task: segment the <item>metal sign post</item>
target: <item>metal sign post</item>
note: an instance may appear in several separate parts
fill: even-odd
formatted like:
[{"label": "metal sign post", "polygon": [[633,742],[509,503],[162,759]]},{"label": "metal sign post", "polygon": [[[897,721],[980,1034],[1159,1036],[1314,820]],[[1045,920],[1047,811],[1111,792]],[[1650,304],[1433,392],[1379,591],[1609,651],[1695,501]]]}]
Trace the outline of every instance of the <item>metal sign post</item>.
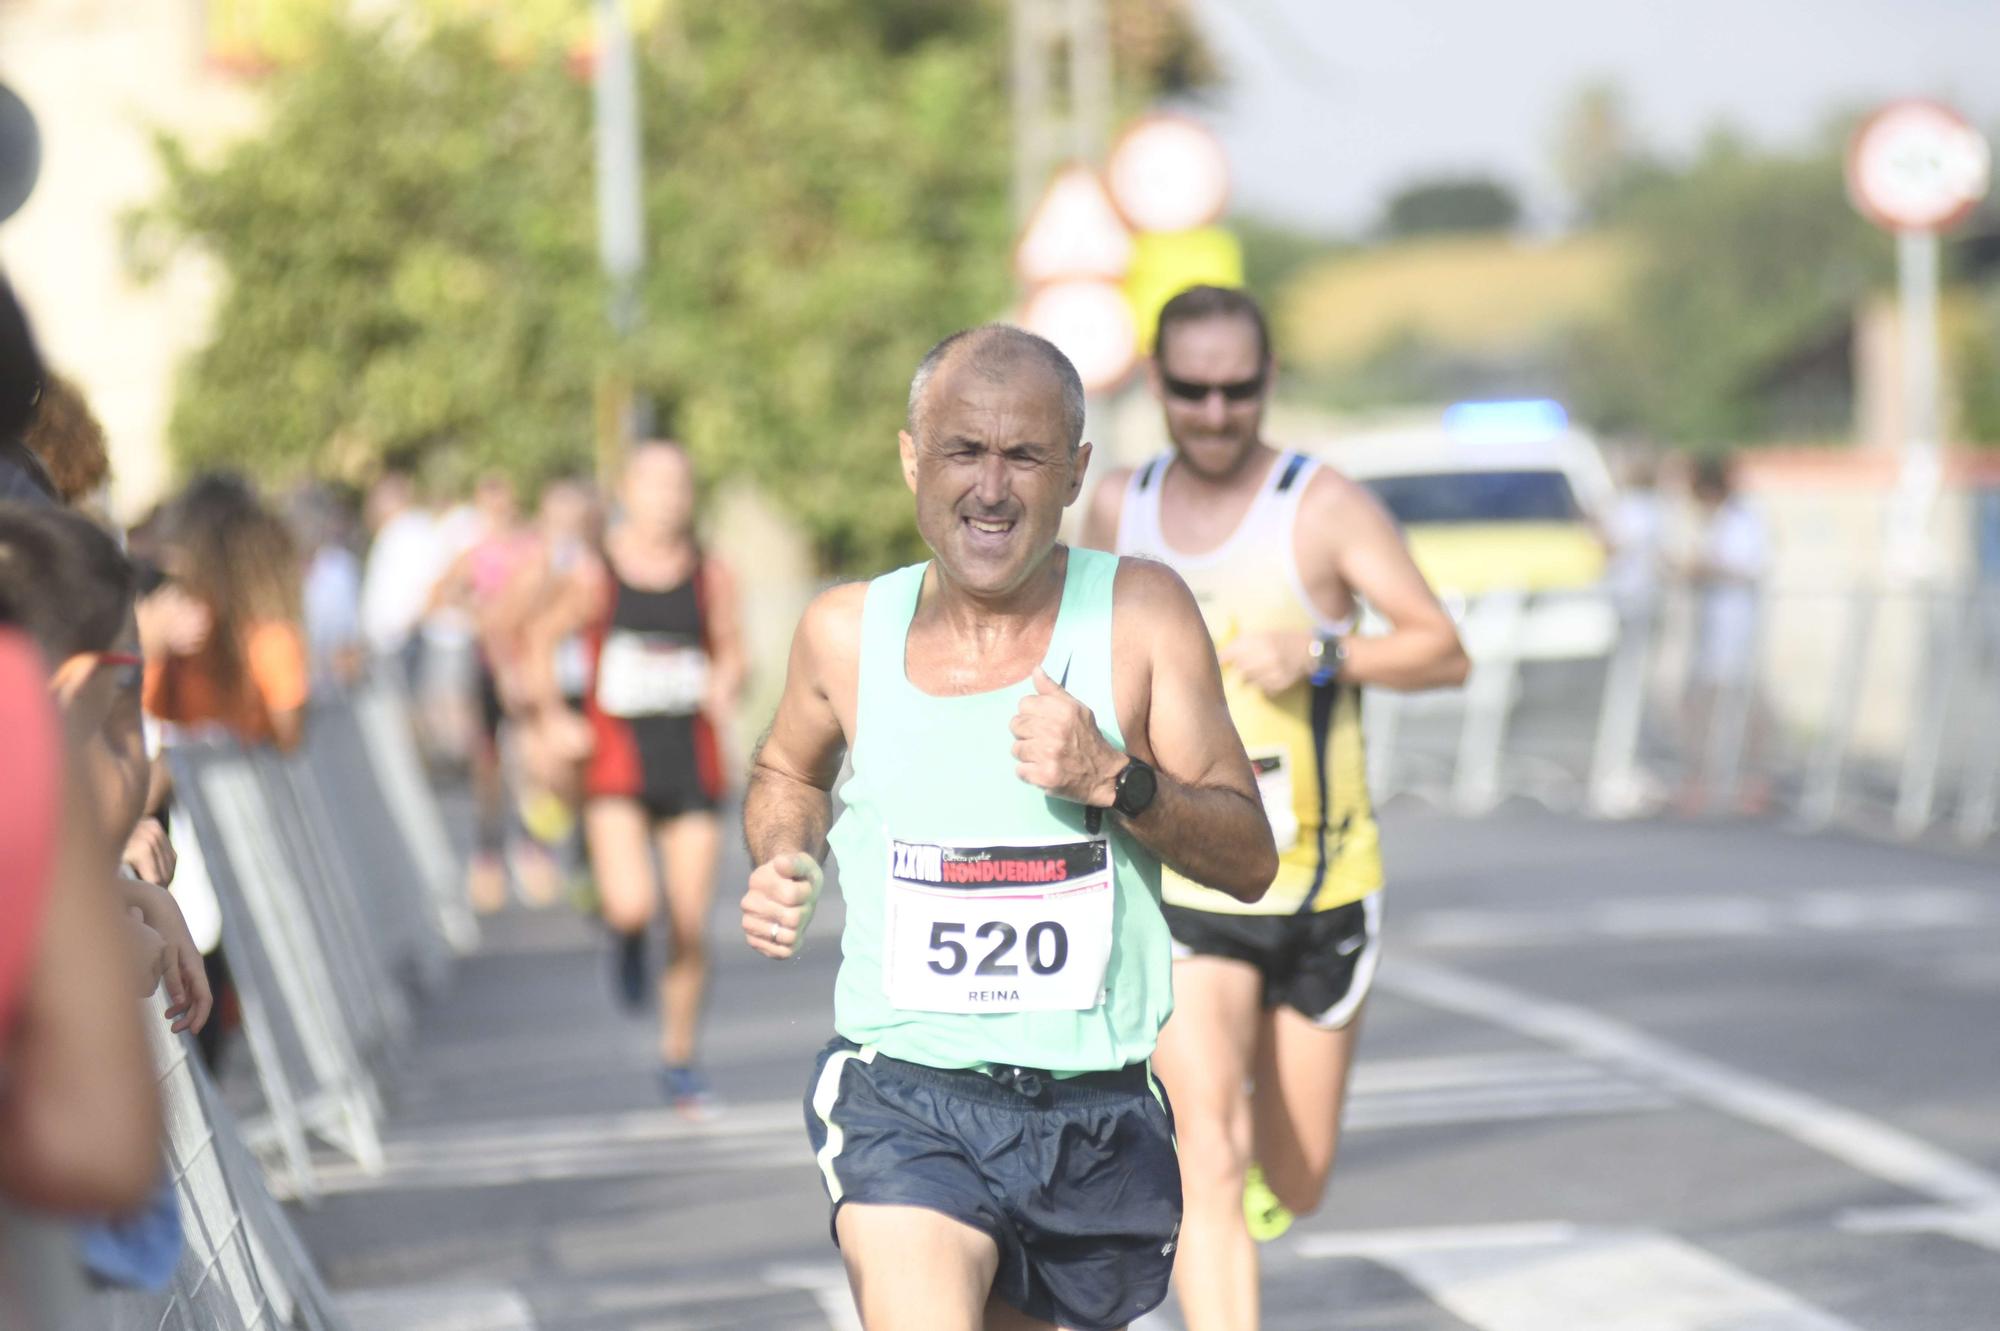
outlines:
[{"label": "metal sign post", "polygon": [[1987,193],[1991,156],[1984,138],[1954,110],[1932,101],[1905,99],[1879,109],[1858,129],[1847,154],[1847,183],[1852,200],[1865,217],[1896,234],[1902,351],[1904,449],[1902,468],[1887,527],[1888,567],[1908,580],[1921,579],[1935,572],[1936,552],[1928,533],[1930,514],[1941,487],[1943,473],[1938,331],[1939,233],[1963,220]]}]

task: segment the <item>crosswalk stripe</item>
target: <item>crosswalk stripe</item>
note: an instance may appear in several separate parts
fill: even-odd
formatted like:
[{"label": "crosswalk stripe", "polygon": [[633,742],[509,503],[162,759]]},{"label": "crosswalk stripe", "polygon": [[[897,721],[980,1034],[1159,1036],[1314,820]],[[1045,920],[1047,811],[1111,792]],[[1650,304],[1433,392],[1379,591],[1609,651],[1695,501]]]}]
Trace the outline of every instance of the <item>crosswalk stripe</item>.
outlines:
[{"label": "crosswalk stripe", "polygon": [[1587,1328],[1591,1331],[1856,1331],[1851,1324],[1684,1241],[1656,1231],[1629,1229],[1584,1230],[1565,1225],[1504,1226],[1305,1237],[1295,1247],[1310,1257],[1367,1257],[1397,1270],[1442,1307],[1480,1331],[1545,1331],[1549,1328]]},{"label": "crosswalk stripe", "polygon": [[1627,897],[1537,909],[1432,908],[1415,912],[1397,925],[1398,941],[1411,946],[1470,949],[1556,946],[1599,941],[1656,942],[1805,935],[1871,934],[2000,927],[2000,906],[1989,895],[1967,889],[1899,886],[1874,891],[1854,889],[1812,889],[1768,897],[1722,896]]},{"label": "crosswalk stripe", "polygon": [[1388,991],[1439,1010],[1452,1011],[1525,1035],[1591,1061],[1622,1068],[1682,1097],[1785,1136],[1870,1175],[1947,1204],[1980,1207],[2000,1206],[2000,1176],[1878,1119],[1701,1056],[1581,1006],[1554,1001],[1440,965],[1406,960],[1385,970],[1377,985]]},{"label": "crosswalk stripe", "polygon": [[[794,1169],[806,1161],[801,1110],[795,1101],[740,1103],[708,1123],[690,1123],[667,1108],[457,1124],[400,1134],[386,1144],[387,1171],[371,1176],[348,1162],[328,1161],[320,1183],[334,1193],[394,1188],[492,1187],[570,1178],[731,1170]],[[1345,1119],[1350,1132],[1654,1111],[1674,1103],[1660,1088],[1622,1076],[1570,1053],[1533,1052],[1361,1061]]]}]

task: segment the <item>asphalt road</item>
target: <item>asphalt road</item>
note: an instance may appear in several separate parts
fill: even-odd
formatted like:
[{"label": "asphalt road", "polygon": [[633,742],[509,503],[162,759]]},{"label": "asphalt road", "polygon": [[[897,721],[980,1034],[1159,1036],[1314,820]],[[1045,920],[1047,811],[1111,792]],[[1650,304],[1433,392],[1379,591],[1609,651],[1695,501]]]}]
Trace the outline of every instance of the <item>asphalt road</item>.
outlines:
[{"label": "asphalt road", "polygon": [[[1369,1011],[1348,1135],[1328,1205],[1267,1250],[1266,1327],[1281,1331],[1962,1331],[2000,1326],[2000,862],[1744,823],[1587,823],[1514,807],[1472,823],[1401,805],[1387,812],[1389,956]],[[730,863],[713,930],[718,960],[705,1059],[730,1108],[711,1126],[684,1125],[658,1099],[649,1024],[614,1012],[602,936],[569,911],[513,912],[496,920],[397,1073],[387,1173],[371,1178],[329,1157],[326,1195],[298,1224],[361,1331],[665,1331],[669,1328],[853,1328],[799,1109],[813,1053],[828,1035],[838,911],[822,911],[808,955],[790,966],[756,959],[734,937],[741,860]],[[1178,1328],[1171,1306],[1141,1327]]]}]

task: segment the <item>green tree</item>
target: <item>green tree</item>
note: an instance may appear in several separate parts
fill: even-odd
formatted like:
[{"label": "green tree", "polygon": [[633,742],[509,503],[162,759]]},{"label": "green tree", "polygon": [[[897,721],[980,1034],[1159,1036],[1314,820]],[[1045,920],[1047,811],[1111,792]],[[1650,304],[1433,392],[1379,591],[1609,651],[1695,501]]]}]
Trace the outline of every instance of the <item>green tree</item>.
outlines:
[{"label": "green tree", "polygon": [[[335,26],[313,44],[313,58],[274,77],[266,131],[209,164],[165,140],[166,190],[132,232],[142,264],[191,245],[215,257],[227,281],[210,342],[186,368],[171,425],[181,465],[231,464],[264,473],[364,476],[389,455],[412,455],[452,476],[495,465],[528,479],[590,460],[596,385],[609,370],[628,374],[692,451],[705,478],[750,475],[803,523],[829,569],[872,569],[917,549],[893,449],[908,373],[937,336],[1003,313],[1011,297],[1004,9],[944,0],[736,0],[728,4],[676,5],[640,44],[649,245],[641,327],[627,347],[611,344],[597,265],[589,94],[556,52],[500,59],[482,29],[448,25],[414,33]],[[1189,75],[1194,56],[1176,27],[1120,67],[1134,90]]]},{"label": "green tree", "polygon": [[1395,238],[1441,233],[1513,230],[1520,218],[1520,204],[1511,190],[1497,181],[1476,177],[1419,181],[1403,188],[1389,199],[1380,228],[1385,236]]},{"label": "green tree", "polygon": [[[1715,136],[1688,171],[1655,179],[1622,203],[1619,215],[1645,256],[1621,315],[1607,327],[1585,330],[1574,343],[1576,404],[1598,423],[1707,447],[1773,438],[1792,426],[1771,386],[1772,377],[1802,349],[1847,325],[1860,299],[1886,276],[1889,243],[1856,215],[1844,196],[1840,160],[1832,151],[1793,156],[1755,152],[1728,136]],[[1804,404],[1814,422],[1842,417],[1846,403]]]}]

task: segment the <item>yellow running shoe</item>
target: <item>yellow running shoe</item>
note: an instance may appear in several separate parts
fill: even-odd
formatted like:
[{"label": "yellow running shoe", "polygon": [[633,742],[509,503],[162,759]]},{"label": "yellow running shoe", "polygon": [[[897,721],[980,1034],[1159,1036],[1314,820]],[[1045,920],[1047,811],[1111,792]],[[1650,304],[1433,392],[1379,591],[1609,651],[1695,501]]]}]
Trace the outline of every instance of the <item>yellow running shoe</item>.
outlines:
[{"label": "yellow running shoe", "polygon": [[518,811],[523,827],[536,842],[545,847],[555,847],[566,841],[576,826],[575,816],[569,805],[552,792],[543,791],[531,794],[520,801]]},{"label": "yellow running shoe", "polygon": [[1244,1210],[1248,1231],[1256,1242],[1263,1243],[1274,1241],[1288,1231],[1296,1217],[1284,1206],[1268,1186],[1260,1166],[1253,1163],[1247,1173],[1244,1200]]}]

